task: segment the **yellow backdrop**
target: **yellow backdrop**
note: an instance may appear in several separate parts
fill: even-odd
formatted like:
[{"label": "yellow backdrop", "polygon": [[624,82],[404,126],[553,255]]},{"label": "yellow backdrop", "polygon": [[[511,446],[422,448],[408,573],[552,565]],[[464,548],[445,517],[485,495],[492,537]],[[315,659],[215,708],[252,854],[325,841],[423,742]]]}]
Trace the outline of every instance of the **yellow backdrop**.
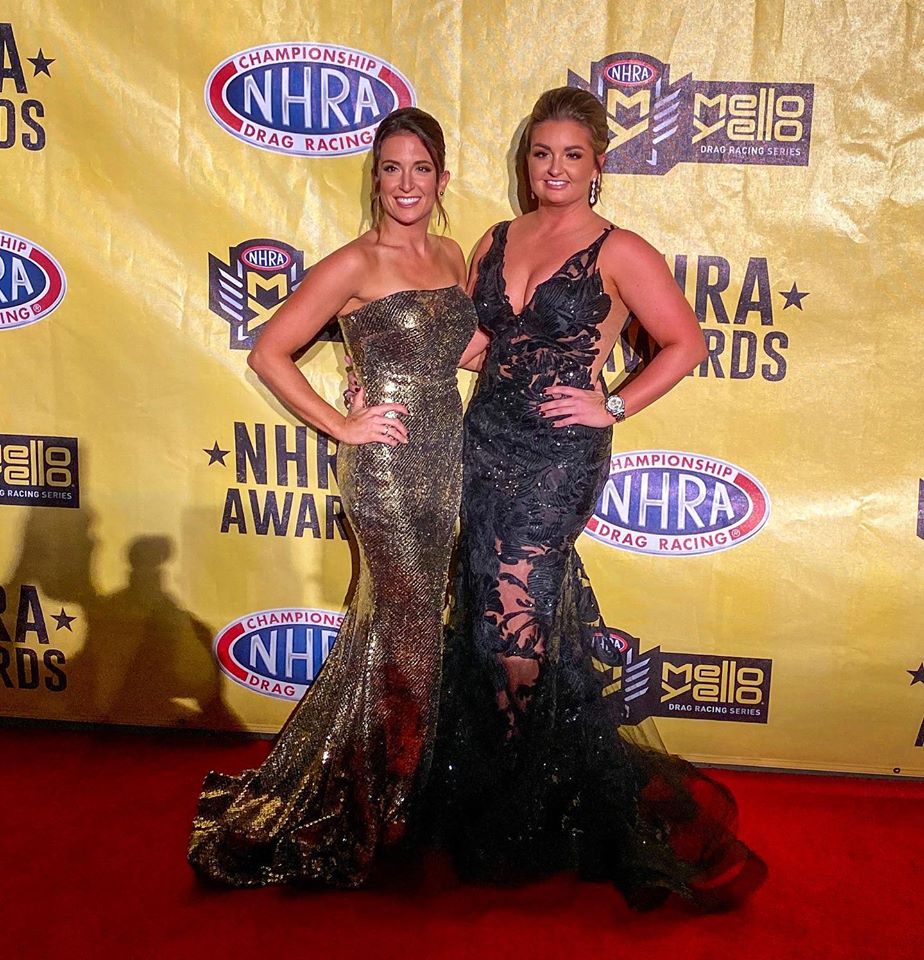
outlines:
[{"label": "yellow backdrop", "polygon": [[[662,249],[704,326],[711,357],[667,398],[616,430],[612,477],[580,547],[612,630],[597,663],[637,716],[657,715],[668,748],[707,762],[924,775],[924,636],[920,346],[922,118],[921,15],[915,4],[818,5],[810,0],[577,6],[547,18],[533,2],[225,2],[11,0],[0,23],[0,346],[4,386],[0,430],[0,713],[9,716],[275,731],[333,643],[350,579],[351,557],[338,505],[334,446],[293,421],[246,368],[250,338],[313,263],[363,229],[371,134],[387,110],[413,101],[438,116],[446,129],[452,178],[446,200],[454,235],[467,250],[491,224],[516,214],[512,148],[524,116],[541,90],[568,83],[592,90],[608,107],[613,135],[599,210]],[[332,338],[311,345],[299,363],[332,400],[343,390],[342,347]],[[613,356],[613,381],[648,355],[646,339],[631,327]],[[608,665],[615,644],[628,661],[624,673]]]}]

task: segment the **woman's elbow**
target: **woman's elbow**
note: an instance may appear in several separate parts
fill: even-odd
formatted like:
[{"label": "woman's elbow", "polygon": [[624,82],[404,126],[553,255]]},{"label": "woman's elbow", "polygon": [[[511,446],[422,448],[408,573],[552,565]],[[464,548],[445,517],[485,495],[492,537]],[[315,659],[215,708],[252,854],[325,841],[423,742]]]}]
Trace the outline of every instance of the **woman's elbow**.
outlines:
[{"label": "woman's elbow", "polygon": [[702,363],[708,358],[709,352],[704,338],[701,334],[692,342],[688,359],[691,370]]},{"label": "woman's elbow", "polygon": [[266,351],[260,347],[259,342],[248,352],[246,360],[248,365],[259,377],[265,368],[266,362]]},{"label": "woman's elbow", "polygon": [[691,370],[708,358],[708,347],[702,329],[694,317],[694,323],[689,325],[680,341],[683,346],[683,354],[687,370]]}]

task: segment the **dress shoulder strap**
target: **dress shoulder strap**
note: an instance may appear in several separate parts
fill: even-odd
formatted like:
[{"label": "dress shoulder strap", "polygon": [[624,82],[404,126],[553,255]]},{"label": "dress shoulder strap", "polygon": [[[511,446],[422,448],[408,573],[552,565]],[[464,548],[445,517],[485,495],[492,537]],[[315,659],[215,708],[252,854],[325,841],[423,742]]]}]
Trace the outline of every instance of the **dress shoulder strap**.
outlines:
[{"label": "dress shoulder strap", "polygon": [[493,233],[493,239],[494,243],[498,243],[504,246],[506,245],[507,235],[511,221],[502,221],[495,226]]},{"label": "dress shoulder strap", "polygon": [[616,229],[615,225],[610,224],[603,231],[590,245],[575,253],[565,266],[575,274],[587,277],[594,273],[599,253],[605,240],[612,231]]},{"label": "dress shoulder strap", "polygon": [[589,257],[588,267],[591,268],[595,266],[600,251],[607,237],[616,229],[616,225],[610,224],[605,228],[601,234],[588,249]]}]

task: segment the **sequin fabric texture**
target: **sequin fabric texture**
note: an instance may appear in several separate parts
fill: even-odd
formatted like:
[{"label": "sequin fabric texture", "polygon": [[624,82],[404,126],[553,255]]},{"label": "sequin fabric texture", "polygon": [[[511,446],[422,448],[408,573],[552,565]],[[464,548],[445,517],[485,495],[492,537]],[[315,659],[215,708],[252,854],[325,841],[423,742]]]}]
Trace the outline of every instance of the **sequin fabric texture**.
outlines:
[{"label": "sequin fabric texture", "polygon": [[519,314],[507,298],[503,271],[508,224],[500,224],[480,265],[474,299],[480,323],[493,337],[466,419],[461,534],[448,641],[438,744],[430,790],[430,820],[466,877],[494,882],[523,881],[561,868],[576,869],[589,878],[613,880],[634,907],[654,906],[672,891],[690,898],[705,910],[734,906],[763,880],[765,864],[735,837],[736,804],[725,788],[661,749],[655,733],[627,728],[617,697],[603,697],[604,675],[594,669],[592,657],[605,647],[606,626],[574,545],[606,480],[613,430],[575,425],[557,429],[538,409],[546,388],[556,383],[589,389],[600,337],[599,326],[612,307],[596,264],[610,227],[539,286]]},{"label": "sequin fabric texture", "polygon": [[299,881],[354,888],[366,879],[380,849],[402,839],[430,761],[441,677],[442,615],[461,488],[462,414],[455,367],[477,324],[471,301],[458,286],[436,290],[401,291],[372,302],[341,318],[341,327],[368,405],[397,401],[408,405],[409,444],[392,447],[383,444],[341,445],[338,454],[338,478],[344,506],[359,546],[359,571],[354,596],[322,673],[291,715],[262,766],[235,777],[213,772],[206,777],[189,848],[189,863],[208,878],[239,887]]}]

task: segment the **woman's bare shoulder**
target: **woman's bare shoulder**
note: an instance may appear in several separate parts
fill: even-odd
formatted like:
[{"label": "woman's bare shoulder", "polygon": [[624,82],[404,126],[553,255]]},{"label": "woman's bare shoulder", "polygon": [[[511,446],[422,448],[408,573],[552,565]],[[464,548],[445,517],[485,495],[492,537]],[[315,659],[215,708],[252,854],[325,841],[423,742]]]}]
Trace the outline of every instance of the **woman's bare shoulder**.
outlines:
[{"label": "woman's bare shoulder", "polygon": [[364,271],[374,267],[378,259],[374,241],[370,239],[368,232],[352,240],[328,254],[316,264],[315,268],[319,267],[350,272]]},{"label": "woman's bare shoulder", "polygon": [[442,252],[446,255],[454,258],[458,256],[463,256],[462,248],[456,240],[450,237],[443,235],[431,234],[438,243]]},{"label": "woman's bare shoulder", "polygon": [[466,264],[464,254],[458,242],[451,238],[443,235],[434,235],[442,255],[449,264],[454,272],[459,283],[465,284]]},{"label": "woman's bare shoulder", "polygon": [[630,229],[614,225],[615,227],[607,237],[604,246],[606,248],[619,250],[622,254],[638,254],[642,255],[649,254],[661,255],[653,245],[638,233]]},{"label": "woman's bare shoulder", "polygon": [[618,227],[609,233],[602,246],[600,256],[602,263],[616,271],[627,266],[637,268],[664,265],[664,255],[639,234],[629,229]]}]

